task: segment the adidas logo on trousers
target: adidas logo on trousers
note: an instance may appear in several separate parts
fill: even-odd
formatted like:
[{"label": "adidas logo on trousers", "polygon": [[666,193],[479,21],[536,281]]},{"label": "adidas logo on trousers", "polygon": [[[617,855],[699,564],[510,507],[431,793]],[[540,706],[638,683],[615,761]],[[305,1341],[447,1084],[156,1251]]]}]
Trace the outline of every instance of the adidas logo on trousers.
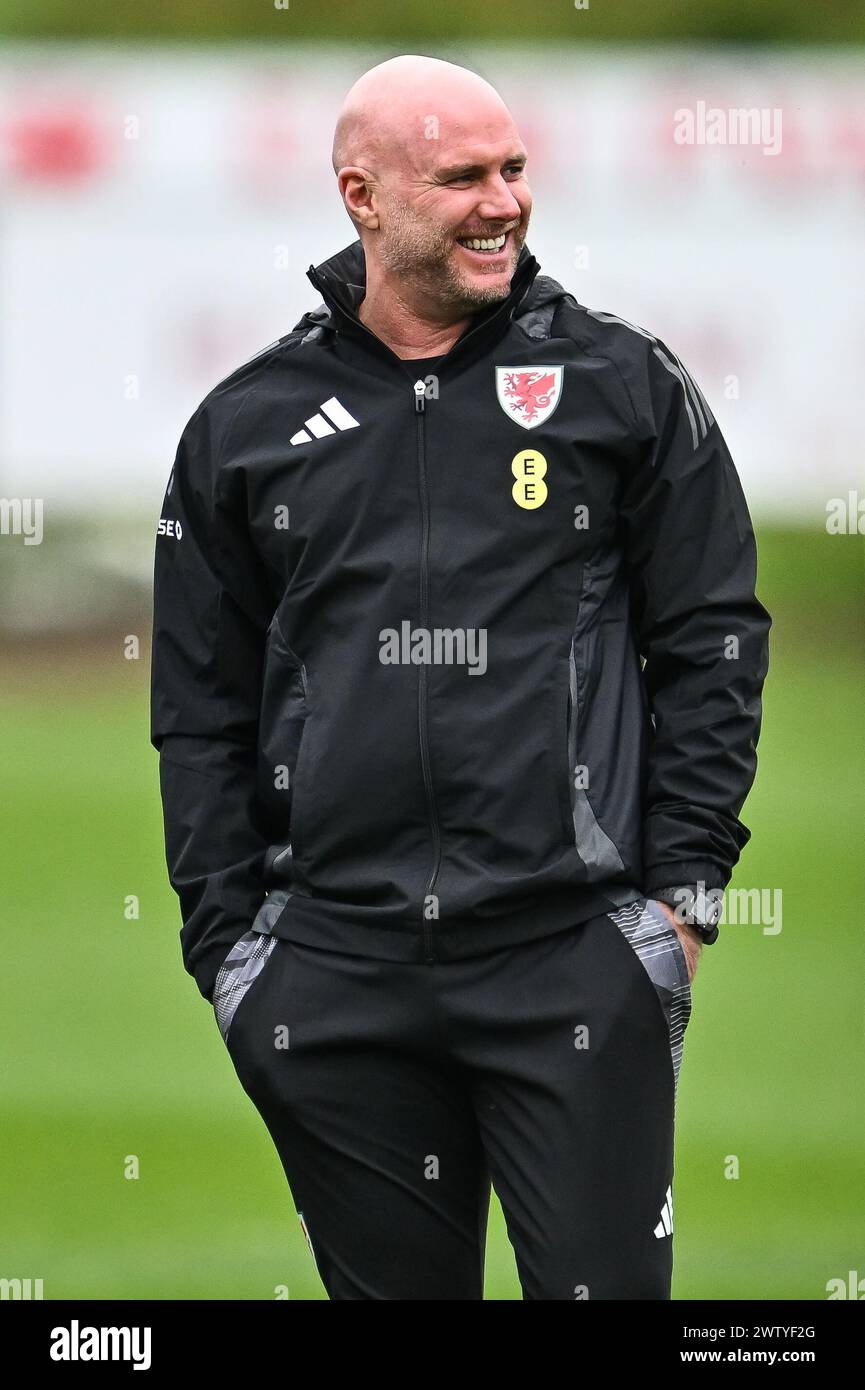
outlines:
[{"label": "adidas logo on trousers", "polygon": [[672,1234],[673,1230],[672,1197],[671,1187],[668,1186],[665,1201],[661,1213],[661,1217],[654,1231],[654,1235],[658,1238],[663,1238]]}]

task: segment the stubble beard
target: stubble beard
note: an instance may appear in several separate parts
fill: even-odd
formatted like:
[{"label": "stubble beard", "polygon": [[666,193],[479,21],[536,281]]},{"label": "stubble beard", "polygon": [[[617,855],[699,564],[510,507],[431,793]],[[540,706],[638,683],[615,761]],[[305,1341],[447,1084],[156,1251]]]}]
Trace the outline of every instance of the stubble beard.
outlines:
[{"label": "stubble beard", "polygon": [[503,300],[510,291],[510,282],[524,238],[523,224],[514,229],[511,274],[507,283],[490,283],[464,278],[455,263],[455,243],[453,230],[417,216],[408,204],[390,196],[387,229],[378,249],[381,264],[391,277],[402,280],[414,291],[419,290],[454,312],[472,313]]}]

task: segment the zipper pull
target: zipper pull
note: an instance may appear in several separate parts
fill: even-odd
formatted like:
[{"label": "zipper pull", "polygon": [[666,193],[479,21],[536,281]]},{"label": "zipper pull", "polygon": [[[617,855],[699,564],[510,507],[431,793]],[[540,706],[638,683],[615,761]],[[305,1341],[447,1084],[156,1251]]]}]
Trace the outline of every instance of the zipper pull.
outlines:
[{"label": "zipper pull", "polygon": [[423,413],[425,408],[425,393],[426,387],[424,381],[419,380],[414,383],[415,401],[415,407],[416,413]]}]

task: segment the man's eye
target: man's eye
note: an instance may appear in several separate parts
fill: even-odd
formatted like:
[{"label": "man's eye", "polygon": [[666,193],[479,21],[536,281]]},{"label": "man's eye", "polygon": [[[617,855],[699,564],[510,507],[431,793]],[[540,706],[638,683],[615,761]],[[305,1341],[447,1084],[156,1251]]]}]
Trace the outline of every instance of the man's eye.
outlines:
[{"label": "man's eye", "polygon": [[[518,178],[524,174],[525,170],[525,166],[521,164],[513,164],[515,165],[505,166],[505,173]],[[469,183],[473,181],[474,175],[470,173],[460,175],[456,175],[447,180],[447,184],[464,183]]]}]

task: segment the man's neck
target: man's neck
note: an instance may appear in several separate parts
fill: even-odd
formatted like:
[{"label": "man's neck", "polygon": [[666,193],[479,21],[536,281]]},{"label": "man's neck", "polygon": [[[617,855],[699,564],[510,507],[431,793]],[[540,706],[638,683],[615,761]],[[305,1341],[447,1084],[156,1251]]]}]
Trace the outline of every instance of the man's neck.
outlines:
[{"label": "man's neck", "polygon": [[386,280],[381,280],[373,273],[367,284],[365,296],[357,311],[359,320],[399,357],[404,359],[421,358],[443,355],[455,344],[470,322],[471,315],[465,313],[449,322],[446,310],[438,305],[409,302],[399,289]]},{"label": "man's neck", "polygon": [[454,345],[470,321],[468,316],[454,323],[431,322],[393,303],[371,302],[367,296],[358,308],[358,317],[379,339],[399,357],[404,359],[421,358],[443,355]]}]

